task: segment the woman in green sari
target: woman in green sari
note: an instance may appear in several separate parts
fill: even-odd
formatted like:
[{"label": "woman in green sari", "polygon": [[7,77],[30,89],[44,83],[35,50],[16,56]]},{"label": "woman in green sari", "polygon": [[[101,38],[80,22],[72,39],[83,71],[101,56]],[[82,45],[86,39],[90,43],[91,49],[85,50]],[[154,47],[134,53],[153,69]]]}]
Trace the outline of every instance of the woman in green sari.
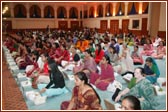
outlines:
[{"label": "woman in green sari", "polygon": [[146,78],[153,84],[157,82],[157,78],[160,76],[160,72],[156,63],[154,59],[150,57],[149,57],[147,58],[146,59],[144,69],[145,70]]},{"label": "woman in green sari", "polygon": [[130,84],[129,82],[128,87],[118,94],[119,95],[115,98],[115,102],[117,102],[123,98],[124,97],[128,95],[132,95],[138,98],[139,98],[141,105],[141,109],[144,110],[150,110],[148,109],[152,110],[156,109],[156,107],[158,104],[156,100],[155,99],[155,95],[156,97],[153,86],[152,85],[149,80],[148,80],[143,76],[144,74],[144,69],[140,67],[139,67],[137,68],[136,68],[134,73],[135,77],[131,79]]}]

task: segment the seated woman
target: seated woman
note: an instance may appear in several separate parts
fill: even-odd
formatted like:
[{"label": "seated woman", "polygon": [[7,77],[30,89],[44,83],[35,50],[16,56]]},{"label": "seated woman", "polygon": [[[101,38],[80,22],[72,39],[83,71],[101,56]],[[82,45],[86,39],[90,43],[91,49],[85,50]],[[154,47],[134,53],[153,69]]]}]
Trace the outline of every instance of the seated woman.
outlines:
[{"label": "seated woman", "polygon": [[101,90],[106,90],[108,85],[109,85],[109,83],[113,82],[115,78],[114,75],[114,71],[110,63],[110,58],[106,55],[105,55],[100,62],[101,72],[101,74],[95,73],[91,73],[90,78],[90,83],[94,84],[95,86]]},{"label": "seated woman", "polygon": [[59,43],[55,42],[54,44],[53,42],[51,49],[49,53],[49,56],[52,58],[59,57],[60,55],[60,50],[61,52],[60,48]]},{"label": "seated woman", "polygon": [[133,46],[134,44],[134,37],[132,36],[130,38],[129,36],[126,43],[128,44],[126,45]]},{"label": "seated woman", "polygon": [[166,56],[166,46],[165,48],[164,43],[165,42],[161,41],[160,40],[159,45],[156,50],[156,53],[153,53],[152,56],[153,58],[158,59],[163,59],[164,56]]},{"label": "seated woman", "polygon": [[40,83],[49,83],[50,81],[49,76],[48,65],[48,61],[47,61],[49,57],[47,53],[43,53],[41,56],[41,58],[44,63],[43,68],[42,69],[38,69],[33,72],[30,77],[34,78],[33,79],[32,86],[33,88],[37,88],[37,84]]},{"label": "seated woman", "polygon": [[120,51],[120,46],[115,39],[114,40],[112,37],[111,42],[110,46],[116,47],[115,48],[118,55]]},{"label": "seated woman", "polygon": [[143,64],[143,60],[141,55],[140,57],[138,50],[139,50],[139,48],[136,44],[134,47],[134,52],[133,50],[131,56],[132,58],[135,66],[136,65],[142,65]]},{"label": "seated woman", "polygon": [[26,72],[27,77],[31,76],[31,75],[35,70],[39,69],[38,63],[37,62],[39,58],[39,52],[38,51],[34,51],[30,54],[33,56],[31,56],[33,64],[32,65],[28,65],[25,70],[25,74]]},{"label": "seated woman", "polygon": [[19,45],[21,46],[20,49],[21,49],[20,56],[16,57],[16,60],[15,60],[20,70],[21,69],[25,69],[27,65],[29,65],[33,64],[33,61],[31,60],[29,55],[31,51],[30,50],[28,47],[28,46]]},{"label": "seated woman", "polygon": [[80,49],[82,45],[83,40],[80,38],[81,39],[77,40],[76,45],[75,47],[80,50]]},{"label": "seated woman", "polygon": [[62,60],[61,64],[65,71],[66,70],[74,70],[72,69],[76,66],[79,66],[80,64],[80,57],[76,52],[76,48],[75,47],[71,47],[70,50],[70,51],[72,54],[69,61],[66,61]]},{"label": "seated woman", "polygon": [[84,57],[83,62],[80,66],[73,67],[75,68],[73,70],[74,74],[81,71],[85,72],[88,78],[90,78],[90,74],[92,73],[96,73],[98,69],[97,70],[97,65],[94,59],[93,58],[92,56],[91,58],[91,54],[90,50],[87,49],[84,53]]},{"label": "seated woman", "polygon": [[117,102],[125,96],[130,95],[137,96],[135,97],[139,98],[141,105],[141,109],[144,110],[150,109],[151,110],[155,109],[155,108],[158,104],[157,100],[155,98],[156,96],[154,91],[153,86],[144,76],[145,73],[143,68],[139,67],[135,69],[134,75],[135,77],[131,79],[130,83],[129,83],[127,88],[125,88],[122,92],[121,91],[115,99],[115,102]]},{"label": "seated woman", "polygon": [[98,65],[100,61],[103,57],[104,55],[104,53],[103,49],[102,49],[100,44],[97,44],[96,46],[95,57],[95,61]]},{"label": "seated woman", "polygon": [[90,50],[92,56],[95,57],[95,46],[94,41],[93,43],[89,43],[88,49]]},{"label": "seated woman", "polygon": [[134,74],[132,73],[134,68],[133,61],[133,60],[130,55],[130,51],[128,47],[127,49],[127,45],[125,42],[122,47],[123,47],[121,57],[120,55],[120,60],[119,61],[120,65],[114,67],[115,72],[120,73],[118,74],[126,75],[128,73]]},{"label": "seated woman", "polygon": [[146,58],[145,62],[147,63],[144,65],[145,75],[146,73],[146,78],[153,84],[157,82],[157,78],[160,76],[160,72],[158,67],[154,59],[150,57]]},{"label": "seated woman", "polygon": [[118,64],[119,57],[116,51],[115,47],[111,46],[109,46],[108,50],[104,53],[110,57],[110,61],[113,66],[119,65]]},{"label": "seated woman", "polygon": [[83,39],[82,44],[80,48],[81,51],[83,52],[87,49],[89,44],[89,40]]},{"label": "seated woman", "polygon": [[100,104],[101,103],[100,98],[96,92],[92,87],[92,86],[88,84],[88,79],[85,73],[83,72],[80,72],[76,73],[74,77],[75,79],[75,86],[73,90],[72,97],[70,101],[66,101],[62,102],[61,106],[61,110],[101,110],[102,108]]},{"label": "seated woman", "polygon": [[152,43],[150,39],[148,39],[146,40],[146,44],[144,44],[144,47],[142,53],[141,51],[141,55],[144,55],[151,56],[152,53],[154,53],[154,49]]},{"label": "seated woman", "polygon": [[60,57],[56,58],[53,59],[59,64],[61,64],[62,59],[63,60],[68,61],[70,60],[70,54],[68,50],[66,49],[66,45],[64,44],[60,46],[61,50],[60,55]]},{"label": "seated woman", "polygon": [[52,97],[50,96],[61,95],[63,93],[64,93],[68,92],[65,86],[65,83],[63,75],[59,70],[55,61],[51,59],[48,60],[48,65],[50,81],[48,84],[38,84],[37,86],[40,91],[40,94],[41,92],[43,96]]},{"label": "seated woman", "polygon": [[157,35],[153,43],[153,46],[156,47],[158,46],[160,41],[162,41],[162,39],[158,36]]},{"label": "seated woman", "polygon": [[121,109],[124,110],[141,110],[140,101],[139,99],[132,95],[127,95],[129,96],[124,97],[121,104]]}]

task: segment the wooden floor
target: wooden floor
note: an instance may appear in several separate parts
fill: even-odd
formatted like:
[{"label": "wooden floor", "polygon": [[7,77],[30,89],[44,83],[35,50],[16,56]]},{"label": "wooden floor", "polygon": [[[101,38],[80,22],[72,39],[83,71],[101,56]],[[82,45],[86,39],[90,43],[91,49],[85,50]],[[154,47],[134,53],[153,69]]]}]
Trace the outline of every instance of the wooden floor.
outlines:
[{"label": "wooden floor", "polygon": [[1,78],[2,84],[1,82],[2,86],[1,91],[2,99],[1,97],[2,103],[1,101],[2,109],[3,110],[26,110],[28,109],[23,97],[23,96],[15,80],[9,70],[7,66],[3,51],[2,50],[2,55],[1,53],[2,59],[2,66],[1,70],[2,70]]}]

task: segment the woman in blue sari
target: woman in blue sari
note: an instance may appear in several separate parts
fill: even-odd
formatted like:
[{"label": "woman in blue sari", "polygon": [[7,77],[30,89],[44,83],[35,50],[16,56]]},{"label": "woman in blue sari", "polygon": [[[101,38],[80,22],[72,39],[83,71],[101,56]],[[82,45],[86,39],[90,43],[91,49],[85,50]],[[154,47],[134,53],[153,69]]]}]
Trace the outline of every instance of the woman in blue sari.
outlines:
[{"label": "woman in blue sari", "polygon": [[153,84],[157,82],[157,78],[160,76],[160,72],[158,68],[157,64],[153,58],[149,57],[147,58],[146,59],[144,69],[145,70],[146,78]]}]

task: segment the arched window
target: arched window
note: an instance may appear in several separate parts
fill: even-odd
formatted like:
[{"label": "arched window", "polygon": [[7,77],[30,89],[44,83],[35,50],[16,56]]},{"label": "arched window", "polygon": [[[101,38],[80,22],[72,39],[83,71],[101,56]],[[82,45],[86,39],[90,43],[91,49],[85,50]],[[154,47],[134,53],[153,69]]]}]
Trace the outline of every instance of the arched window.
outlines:
[{"label": "arched window", "polygon": [[121,3],[117,3],[116,8],[117,13],[116,16],[123,16],[125,12],[125,7],[124,3],[120,2]]},{"label": "arched window", "polygon": [[44,9],[44,17],[47,18],[54,18],[54,11],[53,7],[49,6],[46,6]]},{"label": "arched window", "polygon": [[27,14],[25,6],[21,4],[17,4],[14,8],[14,17],[17,18],[26,18],[26,12]]},{"label": "arched window", "polygon": [[41,10],[38,5],[32,5],[30,8],[30,17],[33,18],[41,18]]},{"label": "arched window", "polygon": [[135,2],[130,2],[128,5],[128,15],[131,15],[138,14],[139,7],[139,3],[137,2],[133,3]]},{"label": "arched window", "polygon": [[148,14],[149,3],[147,2],[143,2],[142,13],[144,14]]},{"label": "arched window", "polygon": [[67,18],[67,13],[65,8],[61,6],[61,8],[60,6],[57,10],[57,17],[60,18]]},{"label": "arched window", "polygon": [[78,12],[77,8],[73,7],[69,10],[70,18],[78,18]]},{"label": "arched window", "polygon": [[108,16],[112,16],[113,12],[113,7],[111,3],[108,3],[106,6],[106,10],[105,15]]},{"label": "arched window", "polygon": [[98,18],[99,17],[103,17],[103,6],[101,5],[99,5],[97,9]]},{"label": "arched window", "polygon": [[94,18],[94,7],[91,7],[89,11],[89,18]]}]

